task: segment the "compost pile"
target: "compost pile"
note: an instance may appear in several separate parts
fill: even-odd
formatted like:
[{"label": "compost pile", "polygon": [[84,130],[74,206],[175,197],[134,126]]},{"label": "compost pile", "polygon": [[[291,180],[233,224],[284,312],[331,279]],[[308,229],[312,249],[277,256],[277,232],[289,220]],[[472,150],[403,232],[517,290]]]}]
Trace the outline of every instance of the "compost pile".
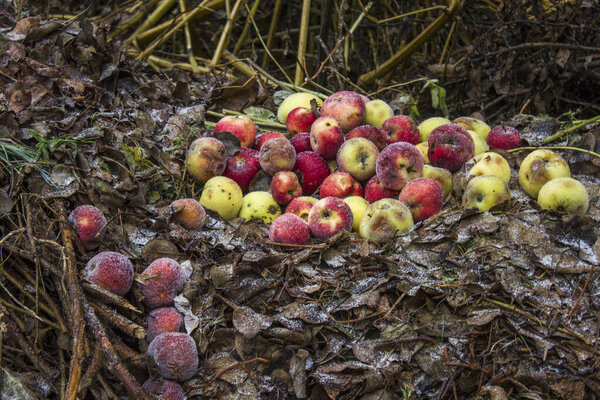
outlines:
[{"label": "compost pile", "polygon": [[[225,221],[210,212],[202,232],[188,231],[170,221],[169,203],[176,198],[198,198],[202,188],[183,173],[185,155],[190,142],[213,131],[204,125],[213,109],[259,106],[275,111],[274,88],[257,83],[244,85],[225,68],[207,74],[192,74],[180,68],[153,69],[150,65],[127,58],[127,49],[108,39],[105,30],[83,18],[61,21],[34,16],[17,20],[14,12],[0,8],[0,260],[0,335],[3,399],[64,398],[124,398],[141,394],[141,383],[160,374],[146,356],[145,310],[139,276],[153,260],[166,256],[177,260],[190,275],[175,303],[185,317],[185,329],[195,340],[201,360],[196,376],[182,384],[188,398],[477,399],[592,399],[600,396],[599,347],[600,157],[600,126],[591,124],[560,138],[561,144],[588,151],[560,150],[575,177],[586,186],[591,200],[587,215],[570,217],[543,211],[519,187],[515,173],[527,152],[504,153],[513,171],[510,206],[494,212],[474,212],[452,199],[437,216],[420,223],[407,235],[385,245],[374,245],[349,232],[299,249],[268,243],[268,225],[261,222]],[[530,97],[517,88],[527,82],[513,80],[517,73],[507,65],[492,73],[485,60],[470,74],[472,99],[450,108],[453,117],[478,111],[494,110],[490,122],[506,121],[521,130],[528,145],[537,146],[560,130],[562,120],[516,114]],[[597,75],[596,56],[569,64],[570,56],[562,54],[571,80],[553,81],[550,65],[530,67],[529,73],[544,88],[533,112],[567,111],[570,96],[575,96],[584,116],[593,115],[598,103],[580,80],[584,72]],[[126,297],[111,294],[82,279],[82,268],[99,251],[116,251],[131,259],[137,278]],[[107,232],[99,248],[87,251],[67,218],[74,208],[89,203],[101,209],[108,219]],[[498,44],[482,37],[478,49]],[[414,98],[430,96],[416,91]]]}]

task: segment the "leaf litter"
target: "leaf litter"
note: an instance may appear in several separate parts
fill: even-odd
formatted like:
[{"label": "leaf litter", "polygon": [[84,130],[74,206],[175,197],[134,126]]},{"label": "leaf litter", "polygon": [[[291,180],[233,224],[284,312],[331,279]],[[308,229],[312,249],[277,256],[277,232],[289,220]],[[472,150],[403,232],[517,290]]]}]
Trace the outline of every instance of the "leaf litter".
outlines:
[{"label": "leaf litter", "polygon": [[[417,226],[410,234],[384,246],[370,245],[351,233],[339,236],[325,246],[306,249],[277,248],[266,243],[267,225],[235,219],[225,222],[210,214],[203,232],[187,232],[170,223],[166,207],[173,198],[198,196],[200,188],[182,175],[186,147],[192,140],[209,132],[202,123],[212,100],[209,87],[226,87],[225,76],[193,78],[172,69],[160,74],[123,56],[95,26],[81,20],[66,24],[27,18],[0,34],[0,45],[6,50],[0,58],[1,92],[0,137],[18,144],[24,154],[40,154],[36,159],[1,158],[0,182],[2,290],[24,307],[9,308],[4,301],[0,313],[11,322],[2,339],[4,386],[42,398],[56,398],[64,387],[60,377],[70,357],[70,329],[61,330],[59,321],[70,321],[71,308],[61,283],[64,247],[56,242],[61,231],[57,203],[70,210],[78,203],[92,203],[115,218],[107,225],[109,233],[100,250],[123,251],[134,263],[137,274],[152,260],[166,255],[188,261],[189,279],[175,306],[185,315],[185,329],[196,341],[202,354],[199,373],[184,385],[189,398],[302,398],[363,399],[412,398],[437,399],[457,397],[590,399],[600,396],[598,353],[600,294],[599,265],[600,178],[598,161],[571,151],[562,152],[591,195],[588,216],[568,218],[538,210],[521,190],[514,175],[510,184],[512,199],[503,209],[482,213],[462,209],[452,199],[438,216]],[[148,376],[148,368],[140,361],[148,344],[104,323],[121,359],[134,376]],[[107,384],[116,393],[126,393],[113,370],[101,364],[96,372],[102,383],[89,382],[84,390],[94,399]],[[528,140],[537,144],[555,130],[516,119],[530,128]],[[594,148],[600,132],[593,128],[573,144]],[[122,316],[143,327],[143,315],[121,307]],[[85,366],[93,364],[94,341],[86,337]],[[35,277],[40,278],[20,287],[9,276]],[[40,293],[46,307],[39,311],[30,293]],[[88,261],[84,249],[76,249],[78,268]],[[514,172],[523,154],[507,156]],[[135,308],[143,309],[136,292],[129,299]],[[246,111],[269,119],[273,115],[252,108]],[[240,144],[228,139],[231,152]],[[19,351],[19,343],[36,343]],[[56,321],[58,329],[42,321]]]}]

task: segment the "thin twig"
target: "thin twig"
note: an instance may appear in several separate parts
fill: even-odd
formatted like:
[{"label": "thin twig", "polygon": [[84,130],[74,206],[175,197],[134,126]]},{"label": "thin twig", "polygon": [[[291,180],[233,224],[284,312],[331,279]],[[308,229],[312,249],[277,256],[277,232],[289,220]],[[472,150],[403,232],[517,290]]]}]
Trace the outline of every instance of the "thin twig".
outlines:
[{"label": "thin twig", "polygon": [[65,269],[69,298],[72,311],[72,317],[71,324],[72,328],[71,347],[71,358],[69,370],[69,378],[66,397],[67,400],[75,400],[77,397],[82,368],[83,354],[83,338],[85,327],[81,298],[82,298],[82,291],[79,283],[76,262],[76,258],[73,243],[75,240],[73,230],[67,220],[67,215],[64,203],[61,200],[56,202],[58,212],[60,219],[64,252],[62,255],[65,265]]},{"label": "thin twig", "polygon": [[93,308],[83,299],[83,308],[88,325],[95,338],[101,344],[106,359],[113,371],[125,388],[131,397],[135,399],[153,400],[157,400],[156,397],[146,392],[139,384],[122,363],[107,335],[105,330],[95,313]]}]

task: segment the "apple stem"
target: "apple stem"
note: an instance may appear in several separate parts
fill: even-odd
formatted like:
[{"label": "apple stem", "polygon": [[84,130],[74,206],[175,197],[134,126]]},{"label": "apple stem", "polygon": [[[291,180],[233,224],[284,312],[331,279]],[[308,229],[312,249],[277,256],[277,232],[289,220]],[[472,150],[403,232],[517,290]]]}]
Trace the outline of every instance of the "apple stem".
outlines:
[{"label": "apple stem", "polygon": [[551,136],[546,138],[541,143],[546,144],[559,139],[563,137],[569,133],[577,130],[584,127],[589,124],[600,122],[600,114],[590,119],[581,121],[569,128],[562,130]]},{"label": "apple stem", "polygon": [[531,150],[543,149],[554,150],[569,150],[582,152],[596,157],[600,158],[600,154],[596,153],[592,151],[579,148],[575,147],[565,146],[540,146],[538,147],[530,146],[528,147],[523,147],[507,150],[508,153],[512,153],[520,151]]}]

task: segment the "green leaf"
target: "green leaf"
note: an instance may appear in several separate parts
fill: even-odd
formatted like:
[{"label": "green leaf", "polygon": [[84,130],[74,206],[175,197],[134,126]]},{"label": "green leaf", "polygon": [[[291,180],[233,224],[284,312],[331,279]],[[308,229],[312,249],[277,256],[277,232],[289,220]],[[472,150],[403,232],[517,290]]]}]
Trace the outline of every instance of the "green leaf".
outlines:
[{"label": "green leaf", "polygon": [[264,108],[251,106],[243,110],[244,114],[252,118],[260,119],[264,120],[275,121],[276,117],[274,113],[271,111]]},{"label": "green leaf", "polygon": [[280,90],[276,92],[275,92],[273,96],[273,100],[275,104],[275,105],[279,106],[283,101],[284,99],[293,94],[294,94],[294,92],[285,90]]}]

